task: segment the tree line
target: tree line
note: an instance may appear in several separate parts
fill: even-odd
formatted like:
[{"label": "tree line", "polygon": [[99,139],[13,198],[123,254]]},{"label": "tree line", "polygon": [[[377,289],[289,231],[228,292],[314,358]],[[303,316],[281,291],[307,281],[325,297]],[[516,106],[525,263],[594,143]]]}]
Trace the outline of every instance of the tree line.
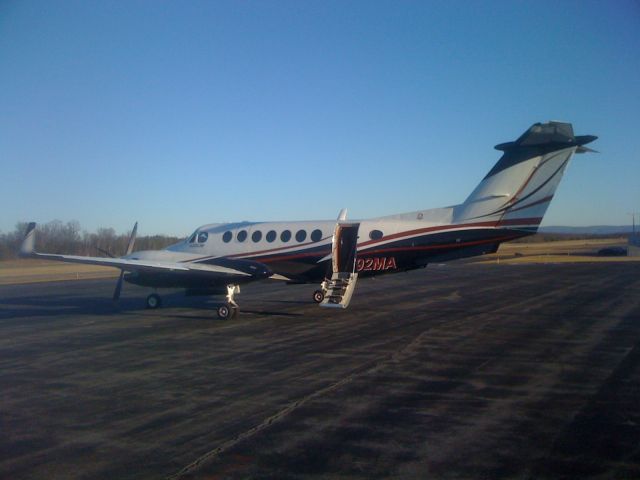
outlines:
[{"label": "tree line", "polygon": [[[90,232],[82,230],[78,221],[70,221],[65,223],[59,220],[54,220],[36,227],[36,250],[41,252],[93,256],[108,256],[107,252],[115,257],[125,255],[131,231],[125,233],[117,234],[113,228],[98,228],[96,232]],[[25,234],[28,222],[18,222],[13,232],[6,233],[0,232],[0,260],[13,259],[17,257],[18,250]],[[162,235],[155,235],[151,236],[137,236],[134,251],[160,249],[182,240],[177,237]]]}]

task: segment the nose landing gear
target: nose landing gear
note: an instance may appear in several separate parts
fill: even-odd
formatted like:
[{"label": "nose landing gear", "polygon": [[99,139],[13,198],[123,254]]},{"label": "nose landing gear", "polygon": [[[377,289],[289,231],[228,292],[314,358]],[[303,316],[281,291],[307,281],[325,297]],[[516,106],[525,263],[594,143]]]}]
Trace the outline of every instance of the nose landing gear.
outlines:
[{"label": "nose landing gear", "polygon": [[240,293],[240,286],[232,284],[227,286],[227,297],[226,295],[227,302],[221,305],[217,309],[217,314],[220,319],[225,320],[229,318],[233,318],[237,316],[239,312],[239,305],[235,302],[234,298],[235,294]]}]

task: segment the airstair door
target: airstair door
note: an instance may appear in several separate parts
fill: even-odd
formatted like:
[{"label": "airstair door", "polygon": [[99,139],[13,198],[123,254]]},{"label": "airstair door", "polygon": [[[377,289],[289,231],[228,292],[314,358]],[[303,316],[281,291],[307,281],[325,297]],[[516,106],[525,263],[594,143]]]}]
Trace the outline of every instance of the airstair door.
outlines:
[{"label": "airstair door", "polygon": [[332,241],[332,275],[330,279],[325,282],[326,286],[326,291],[324,299],[319,305],[323,307],[338,308],[347,308],[354,290],[358,275],[355,271],[357,252],[357,244],[359,223],[337,222]]}]

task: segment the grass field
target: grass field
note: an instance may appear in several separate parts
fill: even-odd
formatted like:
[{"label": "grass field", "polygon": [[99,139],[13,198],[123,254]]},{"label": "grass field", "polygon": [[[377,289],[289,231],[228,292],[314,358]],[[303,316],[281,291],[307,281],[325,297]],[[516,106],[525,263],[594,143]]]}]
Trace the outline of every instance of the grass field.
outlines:
[{"label": "grass field", "polygon": [[606,238],[604,239],[590,239],[542,242],[536,243],[505,243],[501,245],[497,253],[477,258],[476,263],[500,263],[511,264],[534,263],[567,263],[590,262],[627,262],[640,261],[640,257],[612,257],[598,256],[597,252],[601,249],[609,247],[626,247],[626,238]]},{"label": "grass field", "polygon": [[[530,243],[506,243],[502,245],[497,253],[476,258],[473,263],[488,263],[511,264],[534,263],[565,263],[588,262],[627,262],[640,261],[640,257],[600,257],[596,255],[601,248],[626,245],[626,240],[622,238],[612,238]],[[75,264],[38,260],[25,259],[0,262],[0,285],[56,281],[89,279],[115,277],[119,274],[119,269],[89,265]]]},{"label": "grass field", "polygon": [[65,263],[32,259],[22,259],[18,260],[4,261],[0,262],[0,285],[29,283],[55,281],[72,280],[77,280],[115,277],[119,274],[119,270],[114,268],[91,265]]}]

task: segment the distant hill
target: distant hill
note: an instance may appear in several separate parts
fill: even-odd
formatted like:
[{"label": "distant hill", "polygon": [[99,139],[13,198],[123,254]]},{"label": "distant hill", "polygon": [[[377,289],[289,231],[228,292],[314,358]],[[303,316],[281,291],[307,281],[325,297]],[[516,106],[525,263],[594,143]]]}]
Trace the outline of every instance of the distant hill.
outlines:
[{"label": "distant hill", "polygon": [[[558,234],[590,235],[628,234],[632,232],[632,225],[617,226],[599,225],[597,226],[586,226],[582,227],[562,226],[547,226],[538,228],[539,233]],[[636,231],[640,230],[640,227],[636,226]]]}]

